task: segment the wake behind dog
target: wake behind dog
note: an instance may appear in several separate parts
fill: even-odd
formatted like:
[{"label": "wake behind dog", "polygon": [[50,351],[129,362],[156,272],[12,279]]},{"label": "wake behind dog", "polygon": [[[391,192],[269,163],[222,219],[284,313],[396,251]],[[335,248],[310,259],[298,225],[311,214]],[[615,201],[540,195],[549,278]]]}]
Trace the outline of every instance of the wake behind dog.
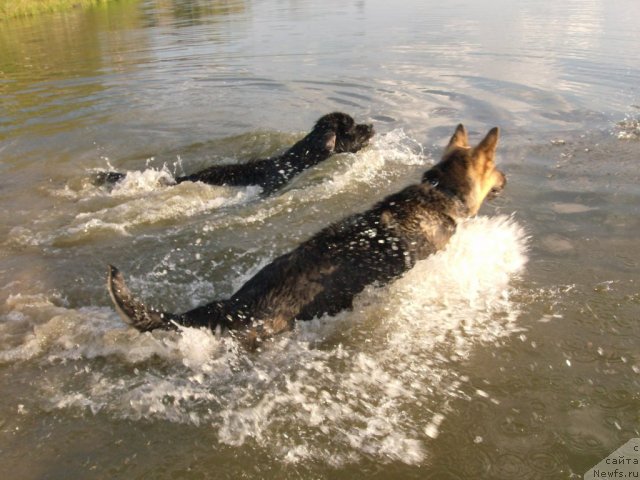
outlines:
[{"label": "wake behind dog", "polygon": [[[372,124],[357,124],[350,115],[340,112],[334,112],[321,117],[307,135],[280,155],[264,159],[258,159],[245,163],[222,165],[216,165],[194,173],[176,177],[174,183],[191,182],[200,182],[211,185],[240,186],[260,186],[264,195],[271,194],[283,187],[297,175],[327,159],[334,154],[345,153],[356,153],[367,145],[375,133]],[[117,183],[126,177],[126,173],[111,171],[96,173],[93,182],[97,186]]]},{"label": "wake behind dog", "polygon": [[290,252],[276,259],[261,270],[228,299],[217,300],[180,314],[165,312],[146,306],[133,296],[117,268],[109,266],[108,288],[116,309],[124,321],[141,331],[175,328],[179,326],[221,328],[237,332],[249,347],[254,347],[269,336],[291,329],[295,320],[308,320],[327,314],[332,315],[352,307],[354,297],[370,284],[386,284],[409,270],[419,261],[442,249],[454,233],[458,222],[477,213],[485,198],[502,190],[507,179],[495,166],[495,155],[499,133],[497,128],[492,129],[475,148],[469,147],[466,129],[459,124],[448,144],[441,161],[425,173],[421,182],[389,196],[365,212],[350,216],[322,230]]}]

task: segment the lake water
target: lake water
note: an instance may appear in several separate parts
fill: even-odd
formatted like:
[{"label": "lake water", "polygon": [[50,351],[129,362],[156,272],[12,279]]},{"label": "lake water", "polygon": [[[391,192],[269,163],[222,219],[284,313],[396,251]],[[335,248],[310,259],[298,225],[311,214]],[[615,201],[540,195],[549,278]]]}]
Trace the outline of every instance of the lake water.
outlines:
[{"label": "lake water", "polygon": [[[333,1],[249,1],[123,0],[102,8],[0,22],[0,478],[40,479],[103,478],[575,479],[629,439],[640,436],[640,172],[640,2],[633,0]],[[436,160],[458,122],[466,124],[474,143],[494,125],[502,128],[498,162],[509,178],[505,193],[462,226],[445,251],[425,261],[390,286],[365,290],[350,312],[301,324],[255,353],[246,353],[233,339],[198,330],[141,334],[125,327],[113,309],[105,289],[106,265],[112,262],[125,272],[134,290],[151,303],[176,312],[231,293],[262,266],[329,223],[417,180]],[[376,141],[358,154],[338,155],[302,175],[276,195],[263,200],[255,188],[228,188],[189,183],[166,187],[166,179],[216,163],[243,161],[282,150],[308,131],[319,116],[337,109],[376,125]],[[109,168],[130,172],[126,180],[111,191],[90,185],[91,172]]]}]

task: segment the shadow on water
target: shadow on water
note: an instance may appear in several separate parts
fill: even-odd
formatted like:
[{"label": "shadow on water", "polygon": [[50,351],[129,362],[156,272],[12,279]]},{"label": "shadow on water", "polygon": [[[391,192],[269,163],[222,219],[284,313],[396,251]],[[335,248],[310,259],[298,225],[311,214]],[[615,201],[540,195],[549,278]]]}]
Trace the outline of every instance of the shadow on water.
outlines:
[{"label": "shadow on water", "polygon": [[[142,9],[139,0],[121,0],[116,2],[109,2],[97,8],[16,19],[0,23],[0,111],[0,139],[27,134],[48,135],[102,120],[100,116],[96,117],[96,103],[103,101],[102,94],[109,88],[103,78],[111,73],[121,74],[128,70],[134,70],[151,59],[139,55],[132,59],[122,59],[123,52],[130,52],[132,42],[136,43],[136,51],[148,51],[147,36],[134,33],[142,26],[155,26],[188,27],[202,23],[213,24],[246,11],[246,2],[239,1],[229,2],[182,1],[178,0],[146,2]],[[103,34],[116,29],[120,35]]]},{"label": "shadow on water", "polygon": [[[101,32],[109,29],[109,25],[116,24],[125,31],[139,24],[137,0],[126,0],[121,2],[109,3],[99,8],[17,19],[0,23],[0,71],[2,98],[2,119],[4,136],[47,135],[79,126],[93,119],[93,108],[105,88],[96,78],[103,74],[107,64],[104,60],[105,48]],[[110,44],[110,51],[117,55],[117,50],[125,48],[126,38],[120,45]],[[47,119],[56,118],[56,123]]]},{"label": "shadow on water", "polygon": [[148,27],[155,26],[169,25],[173,27],[182,28],[205,24],[210,24],[219,21],[225,21],[225,17],[245,13],[249,7],[248,2],[241,0],[216,0],[212,1],[202,0],[154,0],[143,7],[144,25]]}]

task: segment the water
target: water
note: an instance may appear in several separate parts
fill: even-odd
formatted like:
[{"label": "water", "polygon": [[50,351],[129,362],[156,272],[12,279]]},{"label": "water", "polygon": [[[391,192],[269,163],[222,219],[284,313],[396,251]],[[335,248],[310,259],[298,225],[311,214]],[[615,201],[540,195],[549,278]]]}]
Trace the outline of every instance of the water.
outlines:
[{"label": "water", "polygon": [[[640,436],[638,239],[640,228],[638,160],[640,156],[640,62],[638,58],[640,4],[633,0],[545,1],[270,2],[122,1],[99,9],[0,23],[0,461],[1,478],[292,478],[575,479],[629,439]],[[125,328],[110,304],[105,287],[106,263],[118,265],[145,299],[170,310],[183,310],[231,293],[260,268],[325,225],[415,181],[436,159],[458,122],[465,122],[474,141],[496,124],[503,129],[498,159],[509,180],[505,194],[463,225],[446,250],[425,261],[390,286],[369,289],[357,298],[353,311],[299,325],[252,355],[230,338],[198,330],[141,334]],[[220,162],[241,161],[278,152],[303,135],[320,115],[338,109],[376,125],[376,142],[356,155],[339,155],[300,176],[280,194],[262,200],[257,189],[165,184],[175,175]],[[90,185],[91,172],[111,167],[131,173],[111,192]]]}]

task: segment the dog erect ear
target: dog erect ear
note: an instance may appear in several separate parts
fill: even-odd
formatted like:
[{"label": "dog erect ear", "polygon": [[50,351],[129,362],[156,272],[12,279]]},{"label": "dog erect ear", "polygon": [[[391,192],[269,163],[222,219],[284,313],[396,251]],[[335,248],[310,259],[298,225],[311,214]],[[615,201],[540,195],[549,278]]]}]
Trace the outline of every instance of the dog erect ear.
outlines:
[{"label": "dog erect ear", "polygon": [[467,132],[465,128],[462,124],[459,124],[456,129],[447,146],[446,150],[449,150],[453,148],[467,148],[469,147],[468,143],[468,139]]},{"label": "dog erect ear", "polygon": [[482,152],[487,156],[491,158],[495,155],[499,137],[499,127],[493,127],[488,133],[482,141],[473,149],[477,152]]}]

